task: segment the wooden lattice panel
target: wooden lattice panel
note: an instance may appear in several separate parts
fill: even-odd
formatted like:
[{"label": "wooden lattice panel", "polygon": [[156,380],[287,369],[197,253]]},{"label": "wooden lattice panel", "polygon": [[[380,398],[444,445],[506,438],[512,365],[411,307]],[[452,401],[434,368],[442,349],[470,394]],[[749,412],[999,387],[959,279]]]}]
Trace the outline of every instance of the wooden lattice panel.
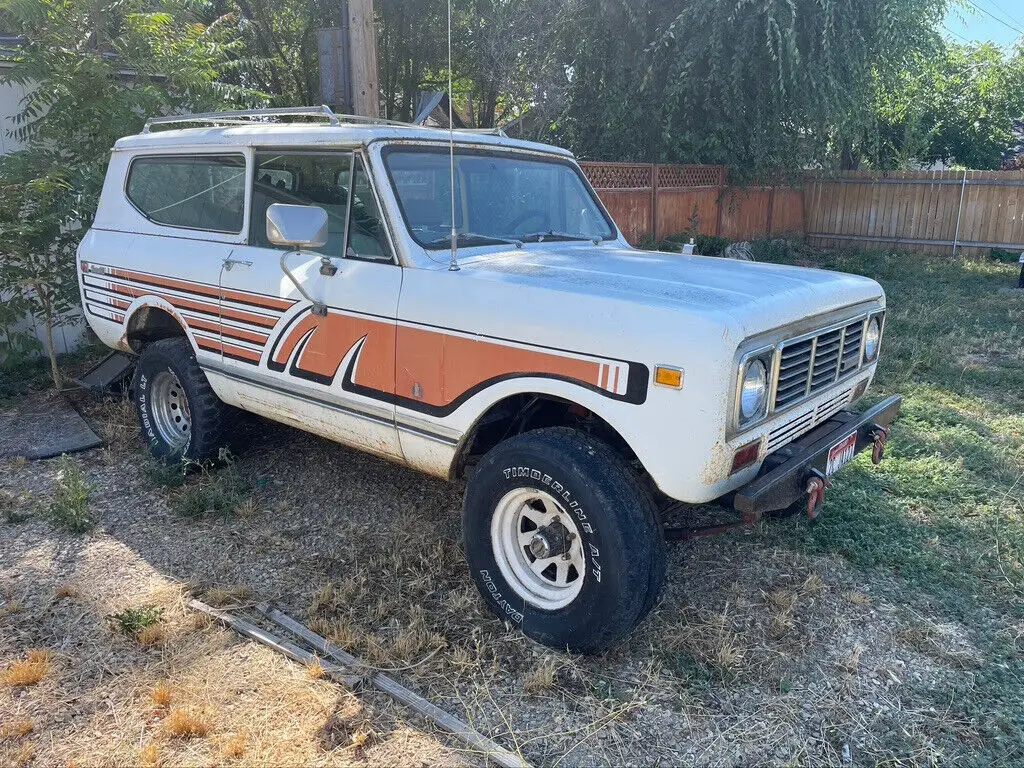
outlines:
[{"label": "wooden lattice panel", "polygon": [[659,187],[666,188],[696,187],[703,186],[723,186],[726,182],[726,170],[723,166],[705,165],[658,165],[657,170]]},{"label": "wooden lattice panel", "polygon": [[648,164],[607,163],[590,162],[581,164],[582,169],[593,186],[597,189],[634,189],[651,188],[653,179],[653,166]]}]

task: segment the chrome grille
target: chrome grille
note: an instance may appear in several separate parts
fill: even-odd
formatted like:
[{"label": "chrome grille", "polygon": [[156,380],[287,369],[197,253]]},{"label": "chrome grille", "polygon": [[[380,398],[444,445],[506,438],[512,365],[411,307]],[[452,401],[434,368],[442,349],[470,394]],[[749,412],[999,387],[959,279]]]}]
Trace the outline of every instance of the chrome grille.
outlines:
[{"label": "chrome grille", "polygon": [[777,387],[773,409],[779,410],[821,391],[836,383],[841,377],[859,367],[864,321],[859,320],[845,326],[824,331],[817,335],[784,344],[781,349]]},{"label": "chrome grille", "polygon": [[846,390],[780,426],[775,428],[769,435],[766,449],[766,453],[771,453],[796,439],[833,416],[845,407],[850,400],[852,389]]}]

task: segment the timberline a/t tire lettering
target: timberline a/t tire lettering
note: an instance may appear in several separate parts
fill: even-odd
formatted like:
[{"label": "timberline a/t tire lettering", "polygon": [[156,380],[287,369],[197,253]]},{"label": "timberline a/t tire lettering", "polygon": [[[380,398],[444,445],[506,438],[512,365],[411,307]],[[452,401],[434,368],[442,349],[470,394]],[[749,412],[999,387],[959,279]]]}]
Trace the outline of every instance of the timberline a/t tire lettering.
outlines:
[{"label": "timberline a/t tire lettering", "polygon": [[[505,467],[501,472],[506,479],[528,479],[547,487],[554,497],[563,503],[576,519],[581,529],[588,534],[594,534],[595,530],[581,504],[573,498],[571,494],[562,483],[555,479],[551,475],[526,466]],[[590,541],[586,542],[589,555],[589,565],[596,581],[600,583],[602,578],[599,548]]]}]

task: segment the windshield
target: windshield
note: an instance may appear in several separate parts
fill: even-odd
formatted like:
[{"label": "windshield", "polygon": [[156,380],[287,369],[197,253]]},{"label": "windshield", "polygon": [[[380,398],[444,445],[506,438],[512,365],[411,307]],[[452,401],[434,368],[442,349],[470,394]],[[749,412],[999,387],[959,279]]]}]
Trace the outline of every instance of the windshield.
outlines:
[{"label": "windshield", "polygon": [[[455,153],[455,224],[461,246],[558,240],[605,240],[614,238],[614,229],[573,165],[546,159],[457,149]],[[385,162],[410,233],[419,244],[429,249],[449,248],[452,224],[451,189],[451,171],[448,149],[402,149],[387,151]]]}]

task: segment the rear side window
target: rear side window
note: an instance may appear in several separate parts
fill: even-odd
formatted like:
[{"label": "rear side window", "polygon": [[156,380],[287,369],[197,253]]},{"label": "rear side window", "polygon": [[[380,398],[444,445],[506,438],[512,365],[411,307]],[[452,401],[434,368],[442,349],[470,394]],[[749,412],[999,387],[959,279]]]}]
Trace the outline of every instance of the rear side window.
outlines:
[{"label": "rear side window", "polygon": [[127,197],[136,208],[151,221],[169,226],[228,233],[238,233],[242,231],[245,201],[245,161],[243,155],[162,155],[136,158],[131,164],[126,189]]}]

